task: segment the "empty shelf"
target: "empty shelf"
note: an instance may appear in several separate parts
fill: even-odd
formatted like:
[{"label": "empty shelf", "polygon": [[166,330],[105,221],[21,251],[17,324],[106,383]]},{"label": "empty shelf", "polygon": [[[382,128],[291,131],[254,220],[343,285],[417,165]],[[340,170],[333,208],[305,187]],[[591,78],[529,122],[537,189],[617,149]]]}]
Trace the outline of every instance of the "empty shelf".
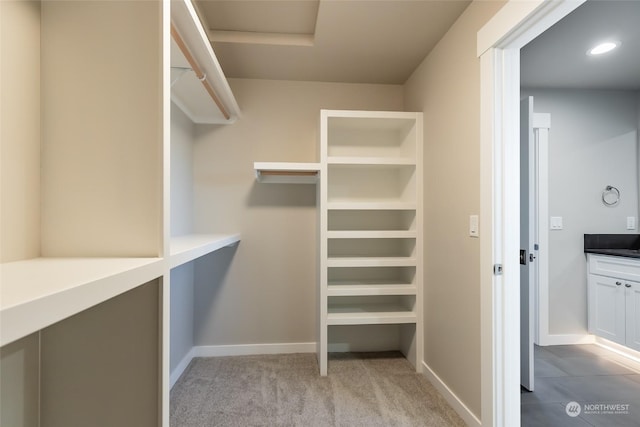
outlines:
[{"label": "empty shelf", "polygon": [[376,304],[363,304],[359,305],[340,305],[332,306],[328,307],[327,325],[354,325],[377,324],[391,324],[416,323],[417,318],[414,312],[404,307],[398,305]]},{"label": "empty shelf", "polygon": [[327,232],[327,237],[330,238],[377,238],[417,238],[417,233],[413,230],[333,230]]},{"label": "empty shelf", "polygon": [[375,202],[327,202],[327,210],[415,210],[417,206],[416,203],[410,202],[396,202],[379,201]]},{"label": "empty shelf", "polygon": [[159,258],[38,258],[29,260],[0,264],[0,347],[46,327],[159,277],[163,275],[163,260]]},{"label": "empty shelf", "polygon": [[255,162],[254,166],[257,182],[266,183],[295,184],[316,184],[320,167],[319,163],[300,163],[278,162]]},{"label": "empty shelf", "polygon": [[415,158],[405,157],[345,157],[329,156],[326,163],[337,165],[341,164],[346,165],[386,165],[397,166],[416,165],[416,161]]},{"label": "empty shelf", "polygon": [[240,241],[240,234],[193,234],[189,235],[181,236],[171,238],[170,251],[170,269],[191,261],[197,258],[227,246],[232,245]]},{"label": "empty shelf", "polygon": [[412,257],[336,257],[327,259],[327,267],[403,267],[416,266],[416,258]]},{"label": "empty shelf", "polygon": [[328,285],[328,296],[365,296],[388,295],[416,295],[417,289],[415,285],[407,284],[386,284],[382,283],[378,284],[370,283],[363,283],[355,284],[352,282],[335,282]]}]

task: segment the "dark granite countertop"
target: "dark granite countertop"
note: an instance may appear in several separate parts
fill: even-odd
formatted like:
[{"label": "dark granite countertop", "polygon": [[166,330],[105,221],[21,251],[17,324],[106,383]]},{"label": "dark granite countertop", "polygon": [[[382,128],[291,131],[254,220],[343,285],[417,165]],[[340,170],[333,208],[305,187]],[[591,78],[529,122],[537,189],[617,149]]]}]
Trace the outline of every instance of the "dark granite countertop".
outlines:
[{"label": "dark granite countertop", "polygon": [[640,258],[640,235],[636,234],[584,234],[584,252],[589,253],[636,258]]}]

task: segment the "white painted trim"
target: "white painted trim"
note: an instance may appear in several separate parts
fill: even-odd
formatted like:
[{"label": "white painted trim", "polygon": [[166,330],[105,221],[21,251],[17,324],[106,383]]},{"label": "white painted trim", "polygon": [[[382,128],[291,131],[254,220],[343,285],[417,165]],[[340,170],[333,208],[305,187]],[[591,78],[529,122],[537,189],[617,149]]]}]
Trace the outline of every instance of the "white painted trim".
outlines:
[{"label": "white painted trim", "polygon": [[549,203],[548,199],[549,189],[549,145],[550,113],[534,113],[534,130],[537,142],[537,161],[538,169],[537,173],[538,181],[538,212],[537,216],[538,224],[538,243],[540,248],[538,252],[538,286],[535,299],[536,303],[535,312],[537,321],[535,327],[535,342],[539,345],[548,345],[549,339]]},{"label": "white painted trim", "polygon": [[634,370],[640,372],[640,352],[630,348],[603,338],[602,337],[594,336],[595,340],[595,344],[612,352],[624,358],[620,363],[621,363]]},{"label": "white painted trim", "polygon": [[496,97],[494,89],[495,80],[494,71],[496,64],[495,49],[481,57],[481,129],[480,164],[480,228],[483,232],[484,238],[480,239],[481,333],[481,394],[482,416],[483,426],[496,426],[495,418],[498,404],[503,400],[498,394],[498,384],[501,378],[498,368],[502,354],[497,348],[493,338],[499,338],[495,326],[495,320],[497,314],[494,308],[498,306],[497,293],[494,289],[501,278],[493,275],[493,265],[496,261],[494,254],[495,243],[501,230],[494,230],[495,224],[493,200],[496,195],[494,175],[500,173],[494,169],[493,144],[494,133],[497,132],[493,118],[493,111],[495,107]]},{"label": "white painted trim", "polygon": [[589,344],[595,344],[595,336],[590,334],[547,334],[546,339],[544,344],[540,344],[541,346],[564,345]]},{"label": "white painted trim", "polygon": [[193,357],[213,357],[232,356],[255,355],[278,354],[307,353],[315,353],[318,345],[314,342],[308,342],[306,343],[289,343],[267,344],[251,344],[229,345],[203,346],[195,346],[193,349]]},{"label": "white painted trim", "polygon": [[530,0],[526,1],[516,0],[509,0],[478,33],[477,42],[477,55],[481,56],[491,48],[499,48],[510,47],[519,49],[531,41],[585,2],[587,0]]},{"label": "white painted trim", "polygon": [[480,420],[440,378],[424,361],[422,362],[423,368],[423,374],[445,399],[465,422],[468,426],[475,427],[483,426]]},{"label": "white painted trim", "polygon": [[170,384],[169,388],[171,389],[182,375],[191,362],[194,357],[195,348],[191,348],[180,362],[176,367],[170,374]]},{"label": "white painted trim", "polygon": [[[519,189],[513,183],[519,184],[519,158],[512,158],[519,150],[519,110],[520,88],[519,67],[520,49],[580,5],[584,0],[532,1],[527,5],[515,0],[510,0],[478,33],[477,53],[481,60],[481,174],[481,217],[484,224],[490,225],[491,235],[481,243],[481,311],[482,423],[486,426],[501,426],[518,427],[521,423],[520,417],[519,326],[520,322],[519,297],[519,229],[519,214]],[[490,270],[495,263],[503,264],[504,276],[492,276]]]}]

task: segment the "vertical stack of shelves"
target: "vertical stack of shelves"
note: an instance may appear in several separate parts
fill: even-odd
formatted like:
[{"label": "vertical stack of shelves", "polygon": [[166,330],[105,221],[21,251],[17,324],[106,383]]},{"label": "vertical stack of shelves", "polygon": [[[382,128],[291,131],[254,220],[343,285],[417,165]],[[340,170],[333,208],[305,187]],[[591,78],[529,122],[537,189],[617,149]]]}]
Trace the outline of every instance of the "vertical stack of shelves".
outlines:
[{"label": "vertical stack of shelves", "polygon": [[[418,113],[322,110],[321,115],[321,173],[319,197],[320,257],[319,294],[320,308],[318,356],[321,374],[326,376],[333,328],[351,325],[397,325],[397,338],[387,345],[398,347],[418,371],[422,355],[422,164],[422,115]],[[372,349],[381,349],[376,336],[369,327],[361,332],[371,335]]]}]

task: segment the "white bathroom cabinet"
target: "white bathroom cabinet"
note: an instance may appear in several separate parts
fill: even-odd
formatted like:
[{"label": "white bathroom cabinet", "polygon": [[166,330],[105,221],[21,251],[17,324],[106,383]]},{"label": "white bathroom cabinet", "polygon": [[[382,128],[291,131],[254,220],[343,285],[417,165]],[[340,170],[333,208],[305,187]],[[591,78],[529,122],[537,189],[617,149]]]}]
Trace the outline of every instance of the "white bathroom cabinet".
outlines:
[{"label": "white bathroom cabinet", "polygon": [[640,259],[592,254],[588,254],[588,322],[589,332],[612,341],[626,346],[636,350],[640,350],[640,279]]},{"label": "white bathroom cabinet", "polygon": [[422,181],[422,113],[322,110],[320,124],[319,226],[320,230],[319,321],[318,357],[321,375],[328,375],[328,351],[401,350],[418,371],[422,348],[422,202],[419,185]]}]

